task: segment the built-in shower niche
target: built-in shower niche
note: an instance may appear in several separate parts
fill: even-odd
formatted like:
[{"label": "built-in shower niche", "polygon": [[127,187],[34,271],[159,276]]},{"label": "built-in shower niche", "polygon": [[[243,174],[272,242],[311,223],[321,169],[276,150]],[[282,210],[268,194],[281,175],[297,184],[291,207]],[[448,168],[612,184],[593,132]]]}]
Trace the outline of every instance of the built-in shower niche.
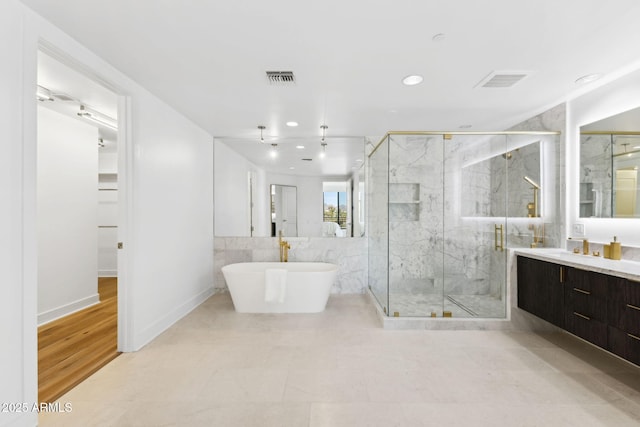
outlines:
[{"label": "built-in shower niche", "polygon": [[389,221],[419,221],[420,217],[420,183],[389,183]]}]

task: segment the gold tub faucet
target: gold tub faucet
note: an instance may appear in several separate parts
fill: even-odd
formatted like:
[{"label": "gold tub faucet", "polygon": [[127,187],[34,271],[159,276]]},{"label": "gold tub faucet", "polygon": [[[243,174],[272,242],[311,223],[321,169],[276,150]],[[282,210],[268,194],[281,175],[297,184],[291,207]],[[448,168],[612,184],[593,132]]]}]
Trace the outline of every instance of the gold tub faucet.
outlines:
[{"label": "gold tub faucet", "polygon": [[288,250],[291,248],[289,243],[281,238],[284,236],[281,229],[279,232],[279,242],[280,258],[280,262],[288,262]]}]

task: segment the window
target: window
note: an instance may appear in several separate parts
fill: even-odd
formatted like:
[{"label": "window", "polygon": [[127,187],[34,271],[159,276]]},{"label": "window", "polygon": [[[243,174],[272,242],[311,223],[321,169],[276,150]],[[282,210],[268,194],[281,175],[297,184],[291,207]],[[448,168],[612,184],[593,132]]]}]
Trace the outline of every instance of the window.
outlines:
[{"label": "window", "polygon": [[347,199],[346,192],[342,191],[324,191],[323,194],[323,222],[334,222],[338,223],[341,229],[346,229],[347,217]]}]

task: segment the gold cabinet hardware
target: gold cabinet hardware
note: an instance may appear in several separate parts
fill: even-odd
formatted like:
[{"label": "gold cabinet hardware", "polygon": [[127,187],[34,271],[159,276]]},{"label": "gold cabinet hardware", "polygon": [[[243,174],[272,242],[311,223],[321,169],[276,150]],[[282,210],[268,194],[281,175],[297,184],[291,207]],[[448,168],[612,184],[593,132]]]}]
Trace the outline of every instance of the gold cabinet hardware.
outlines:
[{"label": "gold cabinet hardware", "polygon": [[627,307],[632,309],[640,311],[640,307],[630,304],[627,304]]},{"label": "gold cabinet hardware", "polygon": [[629,334],[627,334],[630,338],[640,341],[640,337],[639,337],[635,335],[627,333]]},{"label": "gold cabinet hardware", "polygon": [[497,225],[499,224],[495,224],[494,235],[494,247],[497,252],[497,250],[504,251],[504,229],[503,224]]},{"label": "gold cabinet hardware", "polygon": [[589,317],[576,312],[573,312],[573,314],[577,316],[586,320],[589,320],[590,322],[591,318]]},{"label": "gold cabinet hardware", "polygon": [[573,290],[582,294],[586,295],[590,295],[592,293],[588,291],[587,291],[577,288],[574,287]]},{"label": "gold cabinet hardware", "polygon": [[564,283],[565,274],[564,272],[564,268],[562,265],[559,270],[560,278],[560,283]]}]

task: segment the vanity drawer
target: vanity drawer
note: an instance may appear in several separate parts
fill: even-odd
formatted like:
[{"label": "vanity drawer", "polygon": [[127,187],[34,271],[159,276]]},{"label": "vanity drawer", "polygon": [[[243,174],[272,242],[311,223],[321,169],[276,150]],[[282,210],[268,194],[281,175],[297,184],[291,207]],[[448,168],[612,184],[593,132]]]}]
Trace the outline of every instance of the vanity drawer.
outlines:
[{"label": "vanity drawer", "polygon": [[628,334],[627,349],[626,359],[640,366],[640,336]]},{"label": "vanity drawer", "polygon": [[634,306],[640,308],[640,282],[630,280],[626,280],[626,303]]},{"label": "vanity drawer", "polygon": [[607,301],[606,299],[594,297],[590,292],[577,287],[568,286],[565,291],[565,307],[566,313],[572,314],[573,312],[577,312],[592,319],[603,322],[607,322]]},{"label": "vanity drawer", "polygon": [[570,312],[566,312],[565,321],[566,330],[602,348],[608,348],[608,327],[606,323],[593,318],[578,311],[574,311]]},{"label": "vanity drawer", "polygon": [[637,307],[630,304],[626,307],[625,316],[625,330],[629,333],[640,337],[640,309],[630,307]]},{"label": "vanity drawer", "polygon": [[630,338],[627,332],[624,330],[609,326],[608,329],[608,343],[607,350],[623,358],[627,358],[629,342]]},{"label": "vanity drawer", "polygon": [[609,286],[609,282],[612,277],[602,274],[573,268],[568,270],[568,284],[570,289],[575,289],[580,292],[591,295],[596,298],[605,299],[607,298]]}]

